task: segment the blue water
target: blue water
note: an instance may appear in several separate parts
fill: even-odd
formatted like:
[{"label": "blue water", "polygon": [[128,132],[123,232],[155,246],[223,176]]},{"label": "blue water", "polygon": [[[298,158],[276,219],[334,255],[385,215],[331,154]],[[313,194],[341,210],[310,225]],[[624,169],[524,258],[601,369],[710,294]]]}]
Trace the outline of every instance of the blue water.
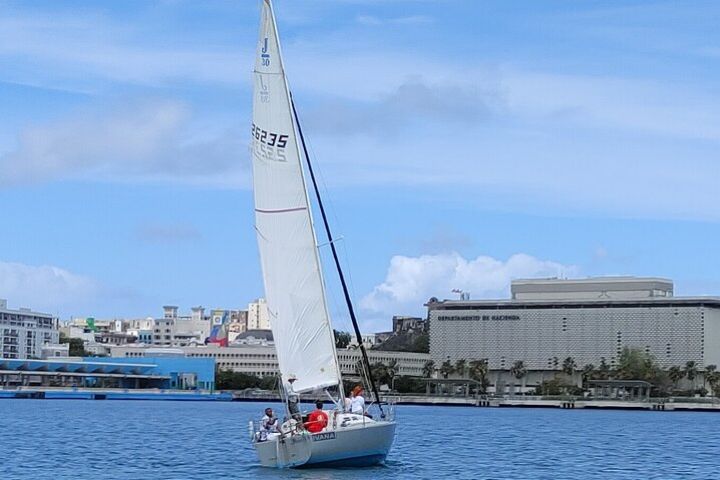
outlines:
[{"label": "blue water", "polygon": [[437,478],[472,479],[720,479],[720,413],[589,411],[579,410],[422,407],[398,407],[399,426],[397,440],[385,466],[364,469],[280,471],[259,467],[248,440],[247,421],[259,415],[265,404],[122,401],[42,400],[0,400],[0,480],[130,479],[157,480],[214,479],[424,479]]}]

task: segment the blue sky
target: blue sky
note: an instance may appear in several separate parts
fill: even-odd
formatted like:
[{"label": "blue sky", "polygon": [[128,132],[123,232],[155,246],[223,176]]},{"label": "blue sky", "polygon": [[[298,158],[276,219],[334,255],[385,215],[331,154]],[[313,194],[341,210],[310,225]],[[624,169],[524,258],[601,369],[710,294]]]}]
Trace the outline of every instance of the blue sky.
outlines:
[{"label": "blue sky", "polygon": [[[329,207],[362,322],[368,330],[387,328],[392,314],[423,314],[422,303],[431,296],[450,297],[453,287],[469,291],[474,299],[506,297],[511,278],[547,276],[648,275],[674,278],[677,294],[719,294],[720,179],[720,5],[713,1],[685,3],[657,1],[566,2],[447,0],[276,0],[276,8],[288,74]],[[4,235],[0,235],[0,296],[11,303],[67,316],[126,317],[158,315],[163,304],[237,308],[263,294],[254,235],[248,147],[251,101],[250,81],[259,17],[259,1],[55,2],[0,0],[0,208]],[[326,268],[331,309],[338,328],[349,328],[334,273]]]}]

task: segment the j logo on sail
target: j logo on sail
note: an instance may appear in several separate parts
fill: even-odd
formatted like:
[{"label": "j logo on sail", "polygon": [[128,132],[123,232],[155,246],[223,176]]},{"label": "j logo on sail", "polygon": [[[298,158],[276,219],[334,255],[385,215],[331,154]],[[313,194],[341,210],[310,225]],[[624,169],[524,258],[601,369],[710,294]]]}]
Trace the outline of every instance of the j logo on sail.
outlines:
[{"label": "j logo on sail", "polygon": [[264,39],[264,43],[261,51],[262,51],[261,57],[262,59],[262,65],[265,66],[269,66],[270,64],[270,54],[266,52],[268,52],[268,39],[266,36]]}]

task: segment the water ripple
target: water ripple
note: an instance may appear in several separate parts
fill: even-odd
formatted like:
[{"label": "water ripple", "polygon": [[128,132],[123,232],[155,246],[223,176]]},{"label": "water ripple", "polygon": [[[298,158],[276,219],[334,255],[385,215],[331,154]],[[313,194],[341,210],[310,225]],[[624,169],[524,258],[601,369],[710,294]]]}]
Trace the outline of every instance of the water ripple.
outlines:
[{"label": "water ripple", "polygon": [[418,480],[436,478],[500,480],[517,479],[559,480],[704,479],[720,478],[716,449],[720,441],[720,415],[712,413],[557,410],[553,409],[498,409],[427,407],[399,407],[397,441],[385,465],[367,469],[272,470],[259,467],[247,436],[247,420],[260,414],[265,405],[242,403],[189,403],[181,402],[0,400],[0,447],[4,455],[0,470],[1,480],[70,480],[97,479],[110,480],[141,479],[147,480],[302,479],[405,479]]}]

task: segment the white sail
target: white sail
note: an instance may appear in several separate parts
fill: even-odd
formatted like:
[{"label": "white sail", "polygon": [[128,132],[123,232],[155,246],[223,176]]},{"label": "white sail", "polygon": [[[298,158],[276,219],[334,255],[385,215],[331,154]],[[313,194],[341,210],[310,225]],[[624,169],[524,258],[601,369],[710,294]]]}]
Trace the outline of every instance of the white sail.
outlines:
[{"label": "white sail", "polygon": [[324,288],[297,138],[272,7],[269,0],[264,1],[254,77],[252,148],[256,226],[266,297],[281,375],[285,383],[292,376],[297,377],[292,389],[298,393],[340,384],[341,378],[335,351],[334,338],[327,311]]}]

